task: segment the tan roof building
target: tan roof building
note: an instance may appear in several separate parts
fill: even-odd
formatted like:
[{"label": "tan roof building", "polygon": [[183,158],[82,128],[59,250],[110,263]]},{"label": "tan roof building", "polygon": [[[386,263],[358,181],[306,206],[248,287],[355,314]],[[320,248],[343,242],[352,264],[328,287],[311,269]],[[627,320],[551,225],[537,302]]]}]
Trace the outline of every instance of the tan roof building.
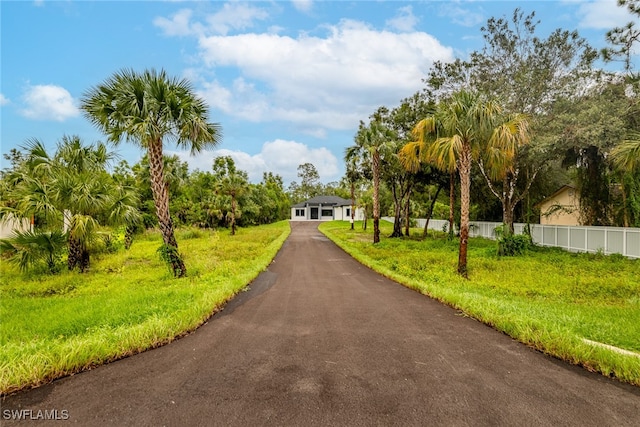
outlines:
[{"label": "tan roof building", "polygon": [[562,225],[573,226],[580,225],[580,196],[578,190],[574,187],[566,184],[550,196],[536,205],[540,208],[541,215],[540,220],[540,224],[547,225]]}]

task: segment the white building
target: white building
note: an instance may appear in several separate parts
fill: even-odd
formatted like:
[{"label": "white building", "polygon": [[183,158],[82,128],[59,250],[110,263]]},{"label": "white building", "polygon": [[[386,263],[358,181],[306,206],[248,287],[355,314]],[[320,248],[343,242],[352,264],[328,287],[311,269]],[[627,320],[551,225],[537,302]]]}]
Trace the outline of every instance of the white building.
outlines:
[{"label": "white building", "polygon": [[[344,199],[336,196],[317,196],[292,206],[291,211],[291,221],[323,221],[338,220],[349,221],[351,218],[351,208],[352,210],[351,200]],[[354,220],[363,220],[364,216],[362,210],[356,207]]]}]

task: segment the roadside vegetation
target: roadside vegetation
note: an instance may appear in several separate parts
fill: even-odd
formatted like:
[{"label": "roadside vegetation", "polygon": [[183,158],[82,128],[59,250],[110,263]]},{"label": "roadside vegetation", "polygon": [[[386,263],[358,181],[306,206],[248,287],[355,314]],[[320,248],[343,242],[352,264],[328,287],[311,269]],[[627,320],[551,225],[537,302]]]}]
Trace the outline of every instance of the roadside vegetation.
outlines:
[{"label": "roadside vegetation", "polygon": [[[326,222],[319,227],[321,231],[359,261],[391,279],[460,310],[465,314],[491,326],[544,353],[631,384],[640,385],[640,261],[612,255],[570,253],[554,248],[532,248],[520,257],[498,257],[496,242],[480,238],[471,238],[469,246],[469,280],[456,274],[458,239],[451,240],[442,232],[423,239],[421,230],[414,229],[412,236],[401,239],[382,239],[378,245],[371,245],[372,230],[365,230],[357,223],[353,231],[347,222]],[[593,342],[613,346],[636,355],[626,354],[599,346]],[[392,223],[381,222],[382,235],[392,232]]]},{"label": "roadside vegetation", "polygon": [[45,275],[34,272],[25,275],[9,263],[0,264],[2,279],[0,286],[2,329],[0,336],[0,393],[4,394],[42,383],[165,344],[195,329],[267,267],[290,232],[288,222],[282,221],[273,224],[247,228],[238,228],[234,237],[227,232],[196,229],[177,229],[181,253],[190,269],[188,276],[176,279],[156,252],[162,237],[159,232],[150,231],[139,237],[129,251],[120,250],[115,253],[98,255],[86,273],[64,270],[56,275]]}]

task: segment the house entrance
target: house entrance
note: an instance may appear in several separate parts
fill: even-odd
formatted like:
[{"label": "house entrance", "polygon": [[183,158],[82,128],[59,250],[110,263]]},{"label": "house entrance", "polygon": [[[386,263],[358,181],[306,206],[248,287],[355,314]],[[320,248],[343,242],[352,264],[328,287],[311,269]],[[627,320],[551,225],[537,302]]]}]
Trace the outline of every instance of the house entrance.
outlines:
[{"label": "house entrance", "polygon": [[312,221],[314,218],[315,220],[319,219],[318,210],[320,209],[316,208],[313,208],[312,206],[311,211],[311,217]]}]

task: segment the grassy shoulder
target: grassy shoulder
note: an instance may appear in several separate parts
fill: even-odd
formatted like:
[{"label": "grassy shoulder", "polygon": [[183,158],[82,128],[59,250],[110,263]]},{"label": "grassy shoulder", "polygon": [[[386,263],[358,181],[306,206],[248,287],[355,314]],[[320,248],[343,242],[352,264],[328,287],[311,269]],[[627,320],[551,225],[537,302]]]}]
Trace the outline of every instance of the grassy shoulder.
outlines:
[{"label": "grassy shoulder", "polygon": [[242,289],[267,267],[290,233],[288,220],[270,225],[241,229],[232,237],[228,231],[185,230],[177,232],[177,239],[189,273],[185,278],[175,280],[156,252],[161,242],[160,234],[148,234],[137,240],[129,250],[92,259],[91,271],[84,274],[66,271],[54,276],[37,275],[25,276],[6,263],[0,264],[0,317],[2,321],[0,339],[0,393],[4,394],[28,387],[165,344],[201,325],[220,307]]},{"label": "grassy shoulder", "polygon": [[[424,240],[417,238],[390,239],[383,237],[392,233],[392,224],[381,222],[382,242],[372,245],[372,227],[363,232],[359,222],[352,232],[348,224],[337,221],[322,224],[319,230],[363,264],[396,281],[458,309],[530,346],[550,355],[635,385],[640,385],[640,261],[621,257],[570,253],[554,248],[537,248],[520,257],[497,257],[496,242],[484,239],[469,239],[469,280],[462,279],[456,273],[458,241],[450,241],[442,234]],[[599,344],[613,345],[616,349],[607,348]]]}]

